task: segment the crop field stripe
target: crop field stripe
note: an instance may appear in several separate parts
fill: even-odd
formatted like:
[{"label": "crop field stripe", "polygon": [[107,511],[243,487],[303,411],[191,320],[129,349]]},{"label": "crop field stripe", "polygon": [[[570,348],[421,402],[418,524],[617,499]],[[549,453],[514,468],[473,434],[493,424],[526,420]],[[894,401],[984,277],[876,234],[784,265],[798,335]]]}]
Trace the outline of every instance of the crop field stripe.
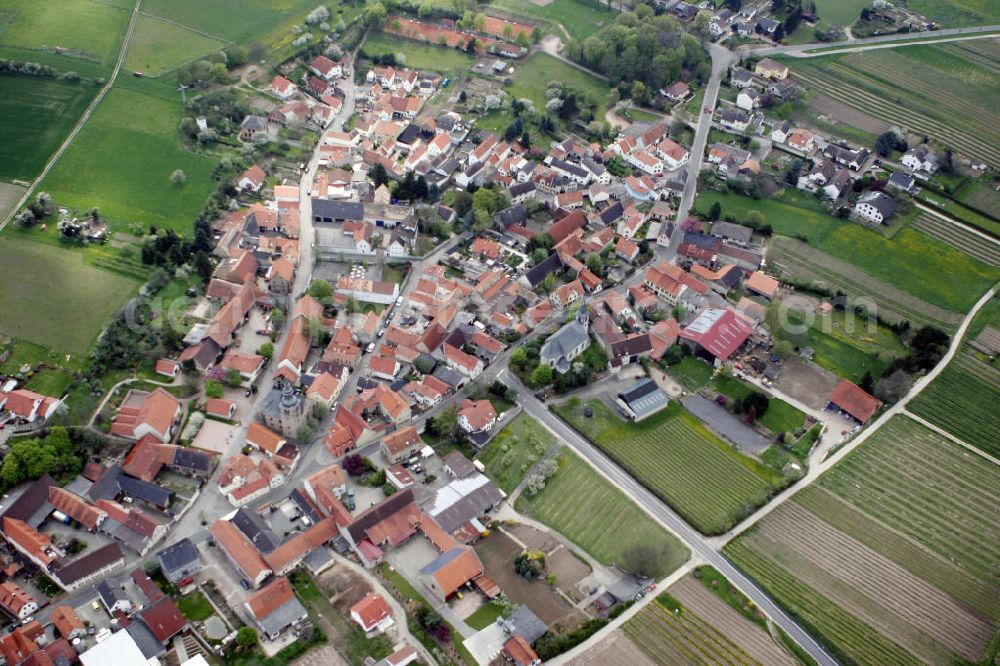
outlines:
[{"label": "crop field stripe", "polygon": [[949,593],[985,617],[994,617],[1000,614],[1000,587],[972,576],[918,541],[892,527],[869,516],[836,494],[824,488],[813,485],[796,494],[793,501],[832,527],[856,539],[905,568],[914,575]]},{"label": "crop field stripe", "polygon": [[645,642],[651,639],[664,639],[675,649],[683,653],[695,663],[744,664],[751,666],[759,663],[726,638],[717,630],[692,611],[686,608],[682,609],[679,615],[675,615],[657,603],[651,603],[636,616],[638,631],[632,632],[638,645],[659,661],[663,656],[643,647]]},{"label": "crop field stripe", "polygon": [[800,582],[789,572],[751,548],[742,538],[724,547],[736,563],[774,595],[776,599],[823,634],[838,647],[860,663],[887,665],[912,666],[914,658],[909,652],[851,614],[811,587]]},{"label": "crop field stripe", "polygon": [[992,147],[923,114],[886,100],[837,78],[814,72],[807,75],[798,74],[799,78],[809,85],[817,88],[824,94],[851,107],[859,109],[889,122],[904,120],[912,130],[922,132],[936,137],[973,156],[991,163],[996,163],[998,154]]},{"label": "crop field stripe", "polygon": [[[810,566],[830,578],[847,586],[850,594],[869,607],[880,607],[898,619],[898,629],[911,634],[910,627],[952,651],[972,661],[976,661],[993,633],[992,622],[973,613],[944,591],[918,578],[890,559],[849,536],[831,527],[799,505],[792,502],[784,505],[770,517],[748,541],[754,542],[765,535],[777,548],[810,563],[794,567],[799,573]],[[935,646],[925,646],[921,651]]]},{"label": "crop field stripe", "polygon": [[814,68],[804,75],[797,66],[795,75],[808,85],[815,88],[829,97],[889,122],[905,122],[911,129],[929,134],[938,138],[973,157],[995,164],[1000,162],[1000,150],[969,135],[951,127],[920,112],[889,101],[835,76]]},{"label": "crop field stripe", "polygon": [[670,663],[678,663],[674,660],[683,660],[683,663],[693,666],[703,663],[703,657],[675,627],[660,620],[650,612],[642,611],[624,625],[625,632],[641,650],[660,664],[665,658]]},{"label": "crop field stripe", "polygon": [[[972,455],[910,419],[902,418],[890,421],[876,437],[821,477],[820,485],[839,495],[873,518],[891,525],[981,579],[993,581],[995,577],[996,547],[1000,540],[1000,527],[993,518],[998,501],[991,489],[999,487],[998,478],[1000,474],[994,465]],[[960,477],[976,488],[970,497],[962,497],[957,506],[951,499],[957,489],[942,481],[939,475],[947,467],[956,468]],[[911,470],[919,467],[925,471],[918,477]],[[897,451],[901,458],[893,460],[888,456]],[[910,483],[902,483],[899,475],[904,475]],[[941,507],[948,507],[950,511],[942,515]]]},{"label": "crop field stripe", "polygon": [[954,361],[957,367],[967,371],[978,379],[988,384],[991,388],[1000,390],[1000,371],[978,359],[970,353],[966,352],[959,355]]},{"label": "crop field stripe", "polygon": [[[922,112],[908,109],[871,91],[864,86],[852,83],[859,80],[857,71],[836,62],[819,69],[814,65],[805,65],[811,67],[809,75],[799,77],[822,88],[823,92],[833,97],[839,96],[843,101],[854,100],[856,105],[860,102],[866,108],[890,114],[900,113],[904,118],[909,117],[934,129],[940,133],[950,135],[986,150],[994,149],[989,143],[955,130],[947,123],[947,119],[937,119]],[[835,83],[849,90],[851,94],[847,94],[840,89],[829,90]],[[884,82],[869,82],[868,85],[886,87]],[[976,109],[967,113],[981,112],[981,109]],[[837,76],[835,72],[839,72],[844,76]]]},{"label": "crop field stripe", "polygon": [[948,222],[926,212],[922,212],[914,221],[912,226],[916,229],[965,253],[974,258],[995,267],[1000,267],[1000,245],[984,239],[960,226]]}]

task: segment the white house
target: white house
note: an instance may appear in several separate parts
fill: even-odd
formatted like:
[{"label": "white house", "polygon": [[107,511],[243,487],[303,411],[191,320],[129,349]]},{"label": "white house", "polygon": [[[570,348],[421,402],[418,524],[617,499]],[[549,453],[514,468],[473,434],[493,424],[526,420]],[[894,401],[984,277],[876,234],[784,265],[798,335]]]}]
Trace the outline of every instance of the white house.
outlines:
[{"label": "white house", "polygon": [[855,215],[872,223],[883,224],[890,218],[895,211],[896,206],[894,200],[889,196],[880,192],[867,192],[858,199],[853,211]]},{"label": "white house", "polygon": [[925,145],[921,145],[908,150],[901,159],[901,163],[912,171],[919,172],[934,173],[938,167],[938,160],[936,155]]},{"label": "white house", "polygon": [[750,111],[760,106],[760,94],[757,89],[753,87],[742,89],[737,96],[736,104],[739,108]]}]

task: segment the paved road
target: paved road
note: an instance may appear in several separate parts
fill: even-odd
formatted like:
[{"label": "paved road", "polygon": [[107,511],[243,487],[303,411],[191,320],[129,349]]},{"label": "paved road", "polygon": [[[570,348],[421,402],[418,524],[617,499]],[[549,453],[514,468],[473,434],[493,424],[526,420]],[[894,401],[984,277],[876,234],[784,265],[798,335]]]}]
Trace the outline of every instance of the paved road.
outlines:
[{"label": "paved road", "polygon": [[504,374],[503,381],[519,391],[519,399],[526,413],[541,422],[601,472],[676,536],[693,552],[725,575],[734,585],[801,646],[822,666],[834,666],[837,662],[807,633],[800,627],[759,588],[741,573],[700,534],[686,523],[681,517],[600,451],[553,414],[522,385],[513,374],[508,372]]},{"label": "paved road", "polygon": [[[730,66],[738,61],[739,57],[727,49],[715,44],[709,44],[709,49],[712,60],[712,74],[705,87],[705,94],[700,108],[697,112],[699,118],[695,135],[690,151],[690,157],[687,169],[687,177],[676,219],[680,222],[687,218],[695,197],[698,177],[703,159],[709,131],[712,125],[712,112],[715,108],[722,78],[725,77]],[[676,232],[671,239],[670,252],[671,256],[675,253],[680,242],[682,234]],[[707,108],[709,113],[703,112]]]},{"label": "paved road", "polygon": [[[758,48],[750,47],[740,47],[740,53],[742,57],[782,54],[798,58],[805,58],[821,56],[836,52],[845,52],[904,46],[909,44],[892,44],[895,42],[913,40],[912,44],[953,41],[964,39],[976,39],[989,37],[987,33],[1000,31],[1000,25],[988,25],[963,28],[958,28],[918,33],[904,33],[826,43],[811,43],[798,45],[768,46]],[[820,49],[822,51],[809,53]]]},{"label": "paved road", "polygon": [[17,211],[22,208],[68,147],[87,123],[92,113],[111,89],[124,62],[133,34],[139,11],[141,0],[136,0],[113,70],[106,83],[86,108],[70,133],[45,165],[43,169],[26,190],[16,205],[11,208],[9,213],[4,219],[0,219],[0,232],[7,225]]}]

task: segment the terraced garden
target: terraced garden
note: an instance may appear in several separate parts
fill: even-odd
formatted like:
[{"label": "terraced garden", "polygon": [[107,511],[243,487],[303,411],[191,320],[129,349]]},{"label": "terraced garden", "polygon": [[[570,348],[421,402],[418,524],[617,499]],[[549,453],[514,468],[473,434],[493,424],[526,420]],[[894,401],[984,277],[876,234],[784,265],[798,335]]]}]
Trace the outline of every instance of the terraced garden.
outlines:
[{"label": "terraced garden", "polygon": [[949,366],[909,404],[907,409],[953,434],[967,443],[977,447],[996,457],[1000,457],[1000,415],[995,408],[1000,402],[1000,370],[981,360],[973,351],[964,351],[955,357]]},{"label": "terraced garden", "polygon": [[688,575],[646,607],[624,625],[624,633],[656,663],[696,666],[707,663],[721,664],[793,666],[799,662],[773,641],[764,629],[737,614],[696,579]]},{"label": "terraced garden", "polygon": [[914,228],[931,236],[978,260],[995,267],[1000,267],[1000,241],[987,240],[974,232],[942,219],[934,214],[922,211],[912,224]]},{"label": "terraced garden", "polygon": [[726,547],[725,552],[831,649],[840,662],[889,664],[979,662],[989,655],[1000,611],[1000,592],[994,566],[1000,555],[1000,527],[987,509],[1000,501],[1000,473],[994,465],[973,455],[906,417],[896,417],[860,448],[823,476],[818,485],[803,491]]},{"label": "terraced garden", "polygon": [[552,527],[605,564],[617,563],[622,566],[630,549],[638,547],[651,550],[655,557],[651,573],[653,578],[660,579],[679,567],[688,557],[687,549],[677,539],[656,523],[624,494],[575,454],[564,448],[559,453],[560,467],[556,474],[548,480],[544,489],[536,495],[529,497],[522,493],[515,502],[517,510]]},{"label": "terraced garden", "polygon": [[[912,132],[926,134],[969,156],[992,165],[1000,164],[1000,125],[994,100],[1000,92],[1000,70],[994,62],[975,61],[970,57],[931,44],[895,49],[883,49],[789,62],[793,75],[812,89],[835,100],[893,124],[900,124]],[[966,47],[976,53],[987,52],[976,42],[968,42]]]},{"label": "terraced garden", "polygon": [[[571,401],[554,408],[558,414],[687,519],[694,527],[707,534],[722,533],[766,501],[783,484],[780,474],[740,454],[716,437],[677,403],[638,424],[622,420],[600,401],[593,400],[583,404]],[[582,412],[586,406],[594,412],[589,418]]]}]

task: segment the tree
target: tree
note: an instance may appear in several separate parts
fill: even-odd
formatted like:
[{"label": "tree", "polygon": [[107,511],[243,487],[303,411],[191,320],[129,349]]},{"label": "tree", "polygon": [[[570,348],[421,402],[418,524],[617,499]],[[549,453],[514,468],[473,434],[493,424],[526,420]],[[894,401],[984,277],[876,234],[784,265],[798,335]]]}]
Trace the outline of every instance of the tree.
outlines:
[{"label": "tree", "polygon": [[769,398],[762,393],[755,391],[750,391],[740,402],[740,410],[749,420],[758,419],[766,413],[769,405]]},{"label": "tree", "polygon": [[270,342],[266,342],[261,345],[257,350],[257,354],[268,360],[272,358],[274,351],[274,345]]},{"label": "tree", "polygon": [[708,216],[710,220],[715,221],[720,219],[722,212],[722,207],[720,202],[716,200],[712,205],[709,210]]},{"label": "tree", "polygon": [[902,369],[898,369],[876,381],[874,388],[874,396],[887,403],[894,403],[906,395],[912,383],[912,377],[909,373]]},{"label": "tree", "polygon": [[374,2],[366,6],[363,15],[363,19],[366,25],[371,26],[381,25],[385,20],[387,13],[386,9],[381,2]]},{"label": "tree", "polygon": [[904,138],[895,130],[890,130],[880,134],[875,143],[876,152],[883,157],[889,156],[893,150],[898,150],[903,151],[907,150],[907,144]]},{"label": "tree", "polygon": [[664,552],[653,543],[647,542],[638,542],[625,550],[622,554],[622,566],[630,572],[636,575],[646,577],[655,577],[661,570],[661,562]]},{"label": "tree", "polygon": [[207,280],[212,274],[214,270],[214,267],[210,257],[207,253],[202,251],[196,254],[194,260],[194,270],[203,280]]},{"label": "tree", "polygon": [[787,340],[779,339],[774,342],[772,352],[780,358],[785,359],[789,358],[794,355],[795,352],[793,344]]},{"label": "tree", "polygon": [[604,262],[598,253],[593,252],[587,255],[586,262],[587,268],[596,275],[602,275],[604,268]]},{"label": "tree", "polygon": [[545,364],[541,363],[533,370],[531,377],[532,384],[540,387],[552,383],[554,376],[554,372],[552,368]]},{"label": "tree", "polygon": [[175,184],[183,184],[186,180],[186,175],[184,171],[180,169],[175,169],[172,173],[170,177],[171,182]]},{"label": "tree", "polygon": [[757,210],[751,210],[747,212],[745,219],[745,224],[753,229],[758,229],[763,226],[765,218],[761,212]]},{"label": "tree", "polygon": [[537,265],[543,262],[550,254],[543,248],[538,248],[533,251],[531,256],[533,265]]},{"label": "tree", "polygon": [[237,631],[236,642],[240,649],[245,650],[257,645],[259,639],[257,630],[248,626],[243,626]]},{"label": "tree", "polygon": [[385,167],[380,163],[376,163],[371,172],[370,176],[376,188],[381,185],[386,184],[390,181]]},{"label": "tree", "polygon": [[333,290],[331,285],[328,281],[321,279],[313,279],[310,283],[308,290],[308,294],[320,302],[327,302],[332,296]]},{"label": "tree", "polygon": [[631,91],[631,100],[637,104],[641,104],[644,102],[646,95],[646,86],[642,81],[636,80],[633,84]]},{"label": "tree", "polygon": [[458,412],[455,405],[448,405],[436,416],[431,419],[430,424],[433,432],[437,434],[442,441],[455,442],[460,434],[458,422]]},{"label": "tree", "polygon": [[540,42],[543,36],[540,26],[536,24],[532,30],[531,41],[536,44]]},{"label": "tree", "polygon": [[222,398],[223,394],[223,387],[220,381],[213,379],[207,379],[205,382],[204,389],[206,397],[212,399]]},{"label": "tree", "polygon": [[861,381],[858,385],[861,389],[870,394],[872,394],[874,390],[874,380],[872,375],[870,371],[866,371]]},{"label": "tree", "polygon": [[556,279],[554,274],[550,273],[546,275],[541,284],[541,288],[544,293],[551,293],[556,287]]},{"label": "tree", "polygon": [[359,454],[350,454],[345,456],[342,462],[342,466],[346,473],[352,477],[360,477],[368,472],[368,467],[363,457]]},{"label": "tree", "polygon": [[239,387],[243,382],[243,378],[239,371],[231,367],[226,370],[225,382],[232,387]]}]

